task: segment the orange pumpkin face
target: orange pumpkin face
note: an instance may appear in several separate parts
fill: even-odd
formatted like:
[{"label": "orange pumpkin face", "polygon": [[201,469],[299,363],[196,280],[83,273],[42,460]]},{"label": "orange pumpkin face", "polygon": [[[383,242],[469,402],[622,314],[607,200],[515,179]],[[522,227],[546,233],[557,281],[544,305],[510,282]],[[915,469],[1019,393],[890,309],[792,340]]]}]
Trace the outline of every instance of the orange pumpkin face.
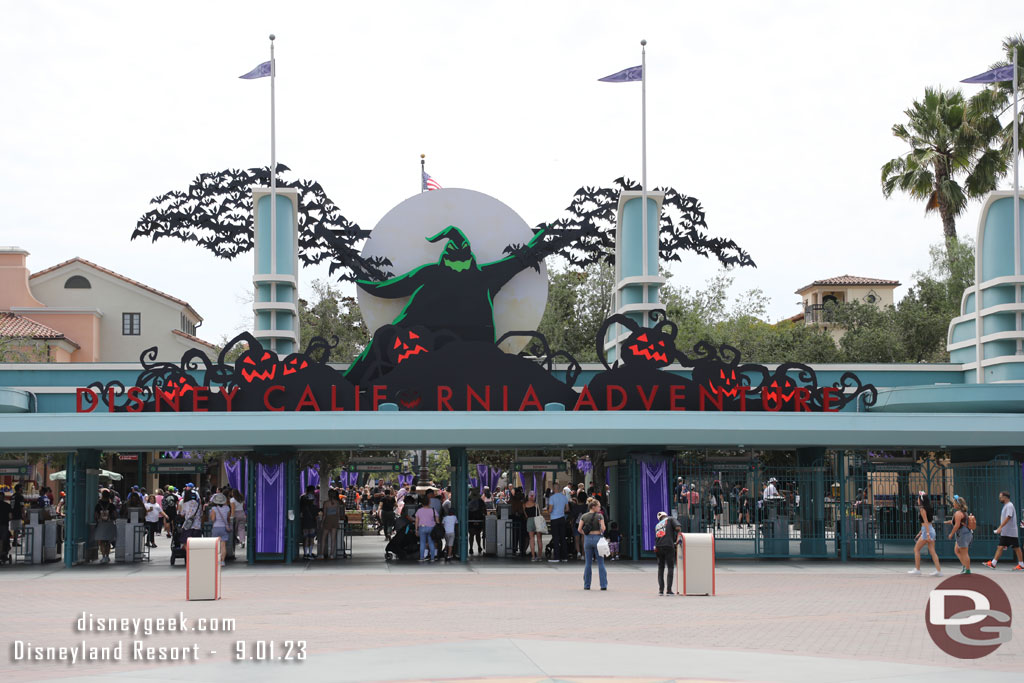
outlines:
[{"label": "orange pumpkin face", "polygon": [[291,354],[285,358],[282,364],[282,372],[283,376],[288,376],[306,369],[310,366],[308,359],[302,354]]},{"label": "orange pumpkin face", "polygon": [[656,329],[648,328],[642,328],[631,335],[622,345],[622,359],[625,364],[632,365],[645,365],[655,367],[664,367],[670,365],[674,348],[674,344],[672,338]]},{"label": "orange pumpkin face", "polygon": [[189,392],[193,391],[197,385],[194,379],[189,375],[182,373],[174,376],[166,380],[163,385],[162,389],[172,400],[177,397],[183,397]]},{"label": "orange pumpkin face", "polygon": [[274,379],[277,371],[277,356],[257,346],[242,354],[235,363],[236,370],[247,384],[256,381],[269,381]]},{"label": "orange pumpkin face", "polygon": [[427,330],[420,328],[412,328],[408,329],[398,328],[394,340],[388,345],[387,352],[389,361],[397,366],[411,357],[431,352],[432,344],[428,338]]}]

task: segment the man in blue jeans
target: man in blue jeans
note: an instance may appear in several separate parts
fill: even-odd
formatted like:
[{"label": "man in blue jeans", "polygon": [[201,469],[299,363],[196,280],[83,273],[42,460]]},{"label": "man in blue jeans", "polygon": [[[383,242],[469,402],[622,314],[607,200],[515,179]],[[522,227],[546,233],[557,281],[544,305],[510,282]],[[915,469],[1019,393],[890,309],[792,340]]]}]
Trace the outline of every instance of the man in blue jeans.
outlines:
[{"label": "man in blue jeans", "polygon": [[548,562],[566,562],[566,538],[568,530],[566,516],[569,504],[568,499],[564,493],[556,489],[554,493],[548,498],[548,511],[550,515],[552,540],[554,544],[554,549],[552,557]]}]

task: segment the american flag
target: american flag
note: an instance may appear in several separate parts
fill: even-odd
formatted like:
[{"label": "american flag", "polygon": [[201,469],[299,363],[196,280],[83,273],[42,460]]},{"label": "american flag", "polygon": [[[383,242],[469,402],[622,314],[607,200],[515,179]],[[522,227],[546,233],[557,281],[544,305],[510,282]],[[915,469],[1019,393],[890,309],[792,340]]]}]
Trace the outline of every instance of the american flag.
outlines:
[{"label": "american flag", "polygon": [[437,190],[442,189],[442,186],[427,173],[424,170],[422,173],[422,191]]}]

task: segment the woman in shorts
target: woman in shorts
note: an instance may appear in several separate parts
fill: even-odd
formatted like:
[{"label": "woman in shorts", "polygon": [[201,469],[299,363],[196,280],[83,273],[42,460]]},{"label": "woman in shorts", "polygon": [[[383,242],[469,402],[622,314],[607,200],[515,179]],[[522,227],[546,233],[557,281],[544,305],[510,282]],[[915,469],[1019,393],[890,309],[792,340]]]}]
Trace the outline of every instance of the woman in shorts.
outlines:
[{"label": "woman in shorts", "polygon": [[954,551],[963,566],[961,573],[971,574],[970,566],[969,547],[973,539],[973,532],[967,526],[969,510],[967,503],[962,497],[954,494],[953,499],[954,513],[952,523],[952,529],[948,537],[952,541],[955,537],[955,546]]},{"label": "woman in shorts", "polygon": [[213,524],[212,533],[212,537],[221,539],[221,559],[220,563],[222,567],[225,565],[225,559],[227,550],[227,546],[231,539],[231,528],[230,513],[231,509],[224,494],[218,492],[211,497],[210,504],[210,512],[209,521]]},{"label": "woman in shorts", "polygon": [[930,576],[942,576],[940,564],[935,548],[936,537],[933,524],[934,513],[930,499],[922,490],[918,496],[918,509],[921,521],[921,530],[917,535],[914,550],[915,569],[907,572],[912,575],[921,575],[921,562],[920,551],[926,544],[936,569]]}]

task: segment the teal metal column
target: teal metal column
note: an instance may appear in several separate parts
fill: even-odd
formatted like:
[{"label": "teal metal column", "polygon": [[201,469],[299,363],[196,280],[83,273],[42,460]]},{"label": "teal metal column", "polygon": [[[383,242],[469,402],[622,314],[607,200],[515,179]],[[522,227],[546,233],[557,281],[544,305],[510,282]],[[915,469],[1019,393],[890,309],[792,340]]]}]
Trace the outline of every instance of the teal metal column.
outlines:
[{"label": "teal metal column", "polygon": [[255,564],[255,534],[258,502],[255,498],[257,466],[254,461],[250,462],[247,457],[244,469],[246,473],[246,504],[248,509],[246,523],[246,556],[247,564],[251,565]]},{"label": "teal metal column", "polygon": [[458,524],[458,550],[461,563],[468,564],[468,496],[469,488],[468,465],[468,454],[465,447],[449,447],[449,453],[451,462],[455,469],[453,481],[453,486]]},{"label": "teal metal column", "polygon": [[298,506],[300,485],[298,473],[297,459],[291,456],[285,463],[285,484],[286,488],[285,505],[286,510],[285,531],[285,563],[292,563],[297,555],[297,549],[300,523]]},{"label": "teal metal column", "polygon": [[847,562],[847,532],[848,528],[846,506],[846,482],[848,473],[845,452],[841,451],[837,451],[836,456],[836,462],[840,491],[840,499],[836,510],[837,520],[837,542],[841,544],[840,551],[841,562]]},{"label": "teal metal column", "polygon": [[[77,543],[84,542],[88,546],[89,536],[89,525],[98,495],[96,488],[96,475],[87,475],[86,470],[91,469],[95,470],[99,468],[101,452],[97,450],[81,450],[68,454],[65,486],[66,492],[65,519],[64,563],[67,568],[75,564]],[[90,492],[89,479],[94,483]]]},{"label": "teal metal column", "polygon": [[[802,448],[796,451],[797,463],[800,475],[797,479],[801,496],[800,514],[801,554],[805,556],[825,556],[827,552],[824,524],[824,467],[825,449],[821,447]],[[804,488],[809,486],[810,490]]]}]

